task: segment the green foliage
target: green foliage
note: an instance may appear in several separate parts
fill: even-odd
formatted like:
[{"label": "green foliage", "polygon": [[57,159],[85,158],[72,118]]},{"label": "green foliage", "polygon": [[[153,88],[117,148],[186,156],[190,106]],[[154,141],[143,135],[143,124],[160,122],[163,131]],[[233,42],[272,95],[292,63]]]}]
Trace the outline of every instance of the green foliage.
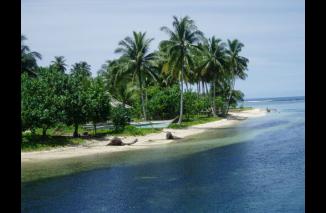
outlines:
[{"label": "green foliage", "polygon": [[167,57],[166,62],[164,63],[162,68],[163,72],[168,73],[174,78],[180,80],[181,89],[180,92],[180,110],[179,119],[178,123],[180,124],[182,120],[183,112],[183,86],[185,77],[189,75],[195,64],[194,56],[199,47],[196,45],[203,37],[203,33],[198,30],[193,20],[186,16],[179,19],[175,16],[173,16],[172,30],[165,26],[161,27],[161,30],[165,32],[170,36],[169,40],[164,40],[160,42],[160,48],[166,53]]},{"label": "green foliage", "polygon": [[125,76],[129,76],[133,79],[137,77],[141,99],[141,102],[144,119],[147,120],[147,116],[145,107],[144,92],[144,87],[146,84],[146,78],[151,77],[155,78],[156,74],[152,68],[152,61],[154,60],[155,54],[149,52],[149,45],[153,39],[146,39],[146,33],[138,32],[133,31],[133,37],[127,37],[123,40],[119,42],[119,47],[115,51],[116,53],[120,53],[122,54],[119,60],[118,67],[116,71],[116,76],[119,77],[125,78]]},{"label": "green foliage", "polygon": [[38,67],[37,63],[37,59],[42,59],[42,57],[40,53],[34,51],[30,51],[30,48],[26,45],[23,43],[28,39],[23,35],[21,35],[21,73],[26,73],[31,76],[35,76],[37,72]]},{"label": "green foliage", "polygon": [[[171,124],[175,128],[181,128],[203,122],[208,122],[210,113],[216,109],[217,115],[227,115],[229,108],[234,108],[243,100],[244,94],[238,90],[234,90],[235,81],[239,79],[244,80],[247,76],[246,72],[249,60],[240,54],[244,45],[238,40],[229,40],[225,43],[220,39],[213,37],[205,39],[202,32],[198,30],[193,20],[186,16],[181,18],[173,17],[172,28],[164,27],[160,29],[168,34],[168,40],[161,41],[157,51],[150,52],[149,47],[153,39],[146,39],[146,33],[135,32],[130,36],[119,42],[116,52],[122,55],[116,60],[107,60],[98,73],[97,78],[92,78],[90,66],[84,61],[73,64],[70,74],[65,73],[67,65],[63,56],[55,57],[48,68],[41,68],[37,66],[37,59],[41,59],[41,54],[29,50],[28,46],[24,44],[26,37],[22,35],[21,40],[21,61],[22,65],[21,88],[22,99],[21,103],[22,113],[21,111],[22,130],[31,130],[34,136],[48,133],[52,136],[74,132],[74,136],[78,135],[79,126],[88,122],[93,122],[96,133],[96,123],[112,120],[116,130],[99,130],[104,134],[123,134],[140,135],[155,130],[141,129],[129,126],[125,128],[132,115],[133,120],[150,118],[151,119],[173,119],[179,114],[179,125]],[[193,88],[197,85],[197,92],[185,92],[179,85]],[[111,104],[118,101],[122,105],[111,110]],[[183,114],[185,114],[185,120],[181,123]],[[126,104],[132,107],[126,110]],[[64,128],[58,125],[64,123]],[[34,138],[37,143],[41,142]]]},{"label": "green foliage", "polygon": [[138,128],[134,126],[129,125],[125,127],[123,132],[121,133],[124,135],[141,136],[152,133],[156,133],[161,131],[161,129],[157,128]]},{"label": "green foliage", "polygon": [[21,150],[24,151],[35,151],[48,150],[52,148],[60,147],[70,145],[76,145],[81,144],[85,142],[86,141],[80,138],[74,138],[63,136],[50,136],[44,137],[40,135],[33,135],[29,133],[22,135]]},{"label": "green foliage", "polygon": [[127,125],[130,120],[130,114],[129,110],[121,105],[120,105],[117,107],[113,108],[112,113],[112,120],[115,130],[116,131],[120,132],[124,130],[125,126]]},{"label": "green foliage", "polygon": [[162,88],[155,86],[148,88],[148,94],[149,100],[147,104],[148,112],[150,118],[155,119],[170,119],[176,117],[178,113],[179,107],[180,90],[178,85],[173,85],[172,87]]},{"label": "green foliage", "polygon": [[254,108],[250,107],[244,107],[242,106],[239,108],[232,109],[229,111],[234,112],[239,112],[248,110],[252,110]]},{"label": "green foliage", "polygon": [[230,106],[234,108],[237,107],[238,103],[242,101],[243,101],[244,95],[240,90],[233,90],[231,94],[230,102]]},{"label": "green foliage", "polygon": [[90,71],[90,67],[86,63],[82,62],[81,63],[77,63],[72,67],[71,73],[68,77],[68,79],[65,92],[66,96],[65,110],[66,116],[66,125],[74,125],[75,129],[74,136],[76,137],[78,134],[78,126],[87,122],[89,114],[88,102],[89,98],[88,89],[91,84]]},{"label": "green foliage", "polygon": [[100,78],[96,78],[91,80],[91,83],[87,91],[87,102],[86,100],[87,106],[86,104],[87,109],[86,109],[88,120],[93,122],[94,126],[95,129],[94,130],[96,134],[96,123],[104,121],[107,121],[109,117],[111,107],[110,102],[110,98],[109,93],[106,92],[104,87],[103,82]]},{"label": "green foliage", "polygon": [[39,69],[38,78],[29,78],[26,74],[22,74],[21,83],[21,91],[22,97],[21,101],[22,115],[22,119],[23,129],[29,129],[33,130],[36,128],[42,128],[45,135],[47,129],[54,126],[56,123],[61,122],[64,118],[65,114],[63,108],[65,104],[65,98],[63,88],[66,80],[64,75],[62,73],[46,68]]},{"label": "green foliage", "polygon": [[143,134],[140,128],[138,128],[134,126],[129,125],[124,128],[124,132],[128,132],[129,134],[134,136],[137,135],[141,135]]},{"label": "green foliage", "polygon": [[176,129],[180,129],[195,125],[202,124],[210,122],[217,121],[221,119],[220,117],[209,117],[195,116],[192,119],[183,121],[181,124],[170,124],[168,128]]},{"label": "green foliage", "polygon": [[226,100],[224,97],[220,96],[219,96],[215,98],[215,102],[216,106],[217,114],[222,114],[226,111],[227,107]]},{"label": "green foliage", "polygon": [[65,60],[63,56],[55,56],[54,61],[52,61],[52,65],[51,63],[50,68],[52,68],[63,73],[67,70],[66,69],[67,65],[65,64]]},{"label": "green foliage", "polygon": [[186,92],[184,95],[184,111],[187,119],[189,119],[192,115],[196,115],[200,114],[205,113],[208,111],[209,111],[209,98],[206,96],[201,95],[199,96],[194,92]]}]

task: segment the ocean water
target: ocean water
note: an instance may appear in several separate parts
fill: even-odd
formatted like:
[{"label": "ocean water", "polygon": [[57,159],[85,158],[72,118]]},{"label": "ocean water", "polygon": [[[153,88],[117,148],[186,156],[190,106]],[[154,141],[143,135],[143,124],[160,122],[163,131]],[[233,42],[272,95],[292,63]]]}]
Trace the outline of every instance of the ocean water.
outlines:
[{"label": "ocean water", "polygon": [[21,206],[22,212],[170,212],[305,212],[305,105],[304,98],[299,98],[256,100],[245,102],[244,106],[277,109],[263,117],[248,119],[233,127],[209,131],[186,140],[156,148],[108,155],[102,155],[58,161],[45,161],[38,164],[30,164],[22,165]]}]

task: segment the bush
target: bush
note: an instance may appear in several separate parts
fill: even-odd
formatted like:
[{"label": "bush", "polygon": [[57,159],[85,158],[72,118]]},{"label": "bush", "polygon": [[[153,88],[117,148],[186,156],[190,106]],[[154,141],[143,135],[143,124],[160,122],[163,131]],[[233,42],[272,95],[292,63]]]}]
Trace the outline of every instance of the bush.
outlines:
[{"label": "bush", "polygon": [[148,100],[147,107],[148,117],[152,119],[169,119],[173,118],[178,115],[179,111],[179,106],[180,92],[178,84],[173,86],[168,88],[160,88],[157,86],[153,86],[149,88],[148,89]]},{"label": "bush", "polygon": [[188,92],[184,93],[184,114],[185,114],[187,119],[189,119],[191,116],[200,114],[204,111],[208,110],[210,106],[209,102],[209,98],[206,96],[202,96],[202,95],[198,97],[198,96],[199,95],[194,92]]},{"label": "bush", "polygon": [[119,107],[113,108],[112,113],[112,120],[114,127],[115,131],[123,131],[125,127],[130,121],[130,114],[129,110],[121,105],[117,106]]},{"label": "bush", "polygon": [[217,97],[216,97],[215,101],[217,114],[223,114],[226,110],[227,106],[226,101],[223,97],[219,96]]}]

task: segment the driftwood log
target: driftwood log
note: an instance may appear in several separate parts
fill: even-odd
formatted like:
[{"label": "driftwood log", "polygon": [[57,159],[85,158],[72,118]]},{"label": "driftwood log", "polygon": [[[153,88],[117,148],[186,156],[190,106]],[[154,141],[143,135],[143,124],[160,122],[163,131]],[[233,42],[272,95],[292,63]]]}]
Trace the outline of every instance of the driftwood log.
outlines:
[{"label": "driftwood log", "polygon": [[111,145],[112,146],[120,146],[127,145],[131,145],[137,142],[139,140],[137,139],[133,140],[132,142],[128,143],[123,142],[120,138],[116,137],[112,138],[114,139],[111,139],[110,143],[107,144],[107,146]]},{"label": "driftwood log", "polygon": [[166,138],[167,140],[176,139],[182,139],[180,137],[174,136],[171,132],[167,131],[169,132],[166,132]]}]

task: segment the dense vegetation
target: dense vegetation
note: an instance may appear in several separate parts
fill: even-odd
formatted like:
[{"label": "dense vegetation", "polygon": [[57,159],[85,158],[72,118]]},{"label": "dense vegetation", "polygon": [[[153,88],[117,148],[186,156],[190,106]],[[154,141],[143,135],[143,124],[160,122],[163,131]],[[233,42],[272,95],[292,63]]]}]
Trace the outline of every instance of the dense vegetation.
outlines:
[{"label": "dense vegetation", "polygon": [[[163,26],[161,30],[169,36],[168,40],[161,41],[157,50],[150,52],[150,46],[153,38],[149,38],[145,32],[134,32],[118,43],[116,53],[120,55],[119,59],[105,61],[96,77],[92,77],[90,65],[83,61],[73,64],[69,70],[63,56],[56,56],[48,67],[39,67],[36,60],[41,59],[41,54],[31,50],[25,43],[27,39],[22,34],[21,41],[21,77],[22,111],[21,115],[23,131],[29,130],[33,136],[41,129],[43,138],[47,136],[47,131],[61,125],[73,129],[73,136],[78,138],[81,125],[92,122],[96,134],[96,124],[102,122],[112,121],[116,132],[123,132],[126,126],[130,120],[149,120],[178,118],[178,123],[172,126],[187,126],[199,118],[203,121],[211,121],[227,115],[230,107],[236,107],[238,102],[243,99],[244,95],[241,91],[234,89],[236,80],[246,78],[248,59],[240,55],[244,45],[237,39],[224,42],[216,37],[206,38],[190,18],[186,16],[181,18],[173,17],[172,28]],[[130,131],[139,131],[129,126]]]}]

